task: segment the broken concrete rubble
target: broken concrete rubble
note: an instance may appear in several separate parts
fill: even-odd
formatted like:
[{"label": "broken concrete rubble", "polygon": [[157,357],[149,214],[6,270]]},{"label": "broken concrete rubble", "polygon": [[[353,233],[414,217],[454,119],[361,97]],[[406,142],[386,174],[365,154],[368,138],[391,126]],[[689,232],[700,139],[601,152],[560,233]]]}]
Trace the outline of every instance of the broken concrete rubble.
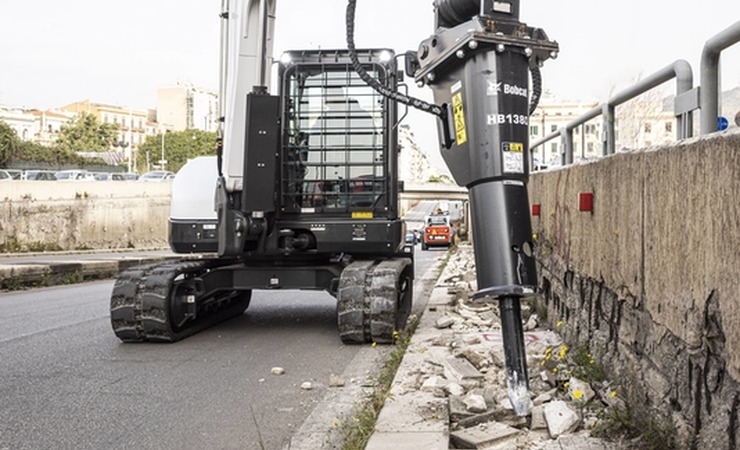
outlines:
[{"label": "broken concrete rubble", "polygon": [[[446,284],[438,287],[421,321],[430,324],[426,331],[417,331],[404,359],[419,361],[409,373],[409,379],[394,381],[393,401],[400,401],[398,392],[408,395],[424,391],[446,399],[448,408],[450,448],[469,449],[543,449],[558,439],[573,438],[570,442],[597,442],[591,447],[578,444],[577,449],[615,449],[614,445],[589,437],[589,431],[598,419],[596,413],[584,418],[580,413],[585,404],[601,404],[599,395],[588,383],[571,377],[568,367],[560,361],[543,363],[549,354],[561,353],[562,340],[557,333],[539,327],[537,315],[526,306],[522,312],[522,320],[526,323],[525,344],[527,349],[531,396],[534,400],[528,417],[521,418],[515,415],[508,399],[504,369],[504,357],[497,303],[474,303],[472,293],[476,290],[472,247],[461,246],[450,258],[442,278]],[[415,352],[423,354],[423,358],[416,358]]]}]

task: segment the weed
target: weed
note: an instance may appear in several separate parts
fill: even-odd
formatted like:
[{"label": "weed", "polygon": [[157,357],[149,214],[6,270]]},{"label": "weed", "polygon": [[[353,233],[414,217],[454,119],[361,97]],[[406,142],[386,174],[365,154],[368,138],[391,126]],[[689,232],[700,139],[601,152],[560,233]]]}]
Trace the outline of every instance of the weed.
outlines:
[{"label": "weed", "polygon": [[604,415],[592,432],[593,437],[605,438],[612,441],[623,440],[632,441],[639,450],[670,450],[675,448],[675,428],[669,421],[655,418],[644,410],[628,406],[614,407],[605,410]]},{"label": "weed", "polygon": [[22,251],[22,246],[18,239],[14,237],[10,237],[6,242],[0,245],[0,252],[5,253],[18,253]]},{"label": "weed", "polygon": [[79,283],[83,281],[83,277],[79,270],[74,271],[74,272],[64,275],[60,281],[60,284],[65,285],[75,284]]},{"label": "weed", "polygon": [[26,251],[31,252],[47,252],[60,251],[64,250],[59,244],[55,243],[46,243],[37,241],[32,243],[28,244]]},{"label": "weed", "polygon": [[573,375],[582,381],[590,383],[599,382],[603,381],[607,379],[607,375],[602,363],[593,357],[588,345],[584,344],[583,346],[577,347],[571,356],[573,363]]}]

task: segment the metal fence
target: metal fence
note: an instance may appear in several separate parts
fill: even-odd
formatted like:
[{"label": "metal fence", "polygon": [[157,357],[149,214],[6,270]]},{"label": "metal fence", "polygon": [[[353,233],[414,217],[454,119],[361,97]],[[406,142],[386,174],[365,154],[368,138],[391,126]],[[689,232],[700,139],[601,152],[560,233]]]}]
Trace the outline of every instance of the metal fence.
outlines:
[{"label": "metal fence", "polygon": [[610,98],[608,101],[590,110],[565,126],[530,145],[530,154],[539,146],[559,137],[561,138],[561,165],[573,164],[574,145],[573,140],[573,130],[598,116],[602,115],[602,152],[604,156],[615,153],[616,132],[615,107],[620,105],[672,79],[676,78],[676,96],[674,104],[674,112],[677,121],[676,138],[680,140],[693,136],[693,110],[700,110],[700,134],[707,134],[717,131],[719,114],[719,92],[720,81],[719,62],[722,51],[740,41],[740,20],[723,31],[706,41],[701,57],[700,78],[701,86],[693,87],[693,73],[690,64],[684,60],[678,60]]}]

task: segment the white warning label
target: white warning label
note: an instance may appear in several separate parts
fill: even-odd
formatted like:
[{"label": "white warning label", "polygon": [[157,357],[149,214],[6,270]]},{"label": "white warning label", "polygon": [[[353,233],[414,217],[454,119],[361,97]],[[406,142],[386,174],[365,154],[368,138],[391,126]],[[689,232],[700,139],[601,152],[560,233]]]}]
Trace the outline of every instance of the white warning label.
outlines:
[{"label": "white warning label", "polygon": [[524,146],[522,143],[510,142],[502,142],[503,168],[503,173],[517,173],[519,174],[524,173]]}]

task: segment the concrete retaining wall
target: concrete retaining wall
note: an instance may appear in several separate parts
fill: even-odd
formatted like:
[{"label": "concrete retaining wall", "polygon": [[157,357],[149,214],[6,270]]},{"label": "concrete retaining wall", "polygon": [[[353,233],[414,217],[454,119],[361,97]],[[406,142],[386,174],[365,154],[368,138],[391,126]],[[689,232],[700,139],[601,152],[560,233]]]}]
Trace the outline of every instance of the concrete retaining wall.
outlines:
[{"label": "concrete retaining wall", "polygon": [[[530,201],[541,206],[541,216],[532,218],[539,249],[539,275],[549,322],[564,321],[563,334],[573,343],[590,343],[591,351],[597,354],[630,394],[673,423],[683,447],[738,449],[740,438],[738,419],[740,364],[740,136],[737,132],[687,140],[681,143],[637,153],[618,154],[593,163],[540,173],[531,176]],[[579,212],[578,193],[593,192],[594,212]]]},{"label": "concrete retaining wall", "polygon": [[63,182],[13,181],[0,183],[0,245],[11,250],[20,246],[25,250],[61,248],[65,250],[82,249],[139,248],[168,247],[167,228],[172,183],[118,182]]}]

